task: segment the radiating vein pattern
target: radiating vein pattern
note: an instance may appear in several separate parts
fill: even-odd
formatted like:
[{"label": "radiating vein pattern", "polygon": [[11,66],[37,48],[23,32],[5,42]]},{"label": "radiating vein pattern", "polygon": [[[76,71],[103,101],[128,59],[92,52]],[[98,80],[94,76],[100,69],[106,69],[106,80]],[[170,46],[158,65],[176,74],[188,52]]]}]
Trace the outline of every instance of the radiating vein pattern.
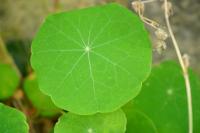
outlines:
[{"label": "radiating vein pattern", "polygon": [[56,105],[63,109],[79,114],[93,114],[99,112],[111,112],[122,106],[137,95],[141,85],[149,73],[151,66],[151,48],[147,33],[138,17],[127,9],[117,4],[107,4],[109,5],[100,6],[60,13],[49,16],[39,31],[32,45],[32,58],[31,56],[32,65],[38,76],[39,84],[42,91],[51,96]]}]

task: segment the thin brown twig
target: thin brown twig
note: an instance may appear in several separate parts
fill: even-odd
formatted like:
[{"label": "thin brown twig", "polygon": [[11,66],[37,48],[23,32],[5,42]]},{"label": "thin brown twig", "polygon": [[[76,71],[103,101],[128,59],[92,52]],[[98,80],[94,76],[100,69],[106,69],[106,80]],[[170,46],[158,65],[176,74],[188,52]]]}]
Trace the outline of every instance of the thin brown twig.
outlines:
[{"label": "thin brown twig", "polygon": [[176,53],[178,57],[178,59],[182,69],[185,82],[187,96],[188,112],[188,133],[193,133],[193,117],[192,102],[191,87],[189,77],[188,71],[188,67],[184,62],[184,60],[177,42],[171,27],[169,20],[169,16],[168,11],[169,11],[168,6],[168,1],[166,0],[164,0],[165,17],[165,18],[168,29],[170,35],[175,49]]},{"label": "thin brown twig", "polygon": [[159,28],[159,24],[156,22],[148,18],[141,15],[139,15],[141,19],[143,22],[157,30]]},{"label": "thin brown twig", "polygon": [[132,6],[133,8],[139,16],[144,23],[148,25],[157,30],[158,30],[159,26],[159,24],[155,21],[144,16],[144,4],[145,4],[157,1],[158,0],[146,0],[144,1],[138,0],[133,2],[132,1]]}]

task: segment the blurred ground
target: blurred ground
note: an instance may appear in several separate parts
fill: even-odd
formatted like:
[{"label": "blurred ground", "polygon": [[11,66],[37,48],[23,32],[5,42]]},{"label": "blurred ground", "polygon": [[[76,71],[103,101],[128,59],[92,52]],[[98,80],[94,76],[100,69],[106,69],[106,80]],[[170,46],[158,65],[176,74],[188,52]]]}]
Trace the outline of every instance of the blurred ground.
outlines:
[{"label": "blurred ground", "polygon": [[[111,2],[117,2],[122,4],[130,8],[131,0],[27,0],[16,0],[18,1],[10,0],[0,0],[0,34],[3,38],[6,43],[9,50],[11,52],[24,75],[26,75],[29,70],[27,61],[28,63],[30,52],[30,47],[31,41],[40,25],[48,14],[57,11],[64,11],[76,8],[79,8]],[[175,0],[171,3],[173,3],[174,14],[171,20],[175,34],[180,45],[182,52],[190,55],[191,64],[194,69],[200,73],[200,16],[200,0]],[[154,20],[155,20],[165,27],[164,17],[160,2],[153,2],[155,3],[148,4],[145,9],[145,16]],[[167,50],[160,54],[154,52],[154,62],[159,62],[165,59],[176,59],[176,56],[172,46],[171,41],[168,41],[167,46]],[[148,28],[151,33],[153,37],[154,32],[148,27]],[[151,42],[156,42],[153,38]]]}]

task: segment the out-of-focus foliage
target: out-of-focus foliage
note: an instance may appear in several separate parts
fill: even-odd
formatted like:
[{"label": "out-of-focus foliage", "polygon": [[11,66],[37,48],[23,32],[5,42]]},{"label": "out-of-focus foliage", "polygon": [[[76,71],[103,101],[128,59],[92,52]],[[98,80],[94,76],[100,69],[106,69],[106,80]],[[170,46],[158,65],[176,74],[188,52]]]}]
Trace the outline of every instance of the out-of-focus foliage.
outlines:
[{"label": "out-of-focus foliage", "polygon": [[11,57],[7,51],[7,50],[3,42],[0,37],[0,100],[4,100],[12,96],[17,88],[19,84],[20,80],[20,75],[16,67],[13,62],[12,58]]},{"label": "out-of-focus foliage", "polygon": [[60,112],[60,110],[55,106],[50,97],[42,93],[39,89],[37,81],[36,76],[35,74],[33,74],[29,75],[24,82],[24,89],[25,93],[33,105],[37,110],[38,113],[43,116],[50,117],[54,116]]},{"label": "out-of-focus foliage", "polygon": [[7,44],[6,46],[8,51],[12,57],[16,65],[21,73],[24,77],[28,75],[31,70],[30,64],[29,59],[30,61],[30,52],[31,54],[30,47],[30,41],[14,40],[9,40],[8,42],[7,40]]},{"label": "out-of-focus foliage", "polygon": [[12,108],[1,103],[0,104],[0,132],[3,133],[28,133],[28,128],[29,130],[28,123],[26,121],[25,115],[21,112],[16,109]]},{"label": "out-of-focus foliage", "polygon": [[19,85],[20,77],[15,69],[9,64],[4,64],[0,62],[0,100],[3,100],[8,98],[14,94],[15,90],[16,90],[18,85]]},{"label": "out-of-focus foliage", "polygon": [[126,133],[158,133],[157,129],[156,128],[155,123],[148,117],[149,116],[139,110],[135,109],[133,104],[132,103],[131,101],[130,103],[128,103],[125,107],[124,105],[123,109],[126,115],[127,119],[127,124]]}]

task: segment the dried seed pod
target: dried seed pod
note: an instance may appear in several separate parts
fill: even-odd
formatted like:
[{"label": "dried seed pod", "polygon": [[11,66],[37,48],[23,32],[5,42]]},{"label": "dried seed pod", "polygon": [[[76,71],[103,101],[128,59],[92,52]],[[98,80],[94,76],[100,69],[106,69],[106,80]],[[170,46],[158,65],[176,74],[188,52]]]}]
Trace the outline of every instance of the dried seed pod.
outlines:
[{"label": "dried seed pod", "polygon": [[156,43],[156,48],[155,46],[156,51],[160,54],[162,54],[162,53],[167,47],[165,41],[161,40],[158,40]]},{"label": "dried seed pod", "polygon": [[135,11],[136,12],[140,15],[142,15],[144,12],[144,3],[143,3],[139,0],[137,1],[133,1],[132,3],[132,7]]},{"label": "dried seed pod", "polygon": [[190,63],[189,59],[190,61],[190,59],[189,55],[185,54],[184,54],[182,58],[183,58],[184,63],[187,68],[189,67]]},{"label": "dried seed pod", "polygon": [[164,40],[163,41],[167,39],[168,37],[168,35],[165,30],[164,30],[160,28],[156,30],[155,33],[156,37],[160,40]]}]

